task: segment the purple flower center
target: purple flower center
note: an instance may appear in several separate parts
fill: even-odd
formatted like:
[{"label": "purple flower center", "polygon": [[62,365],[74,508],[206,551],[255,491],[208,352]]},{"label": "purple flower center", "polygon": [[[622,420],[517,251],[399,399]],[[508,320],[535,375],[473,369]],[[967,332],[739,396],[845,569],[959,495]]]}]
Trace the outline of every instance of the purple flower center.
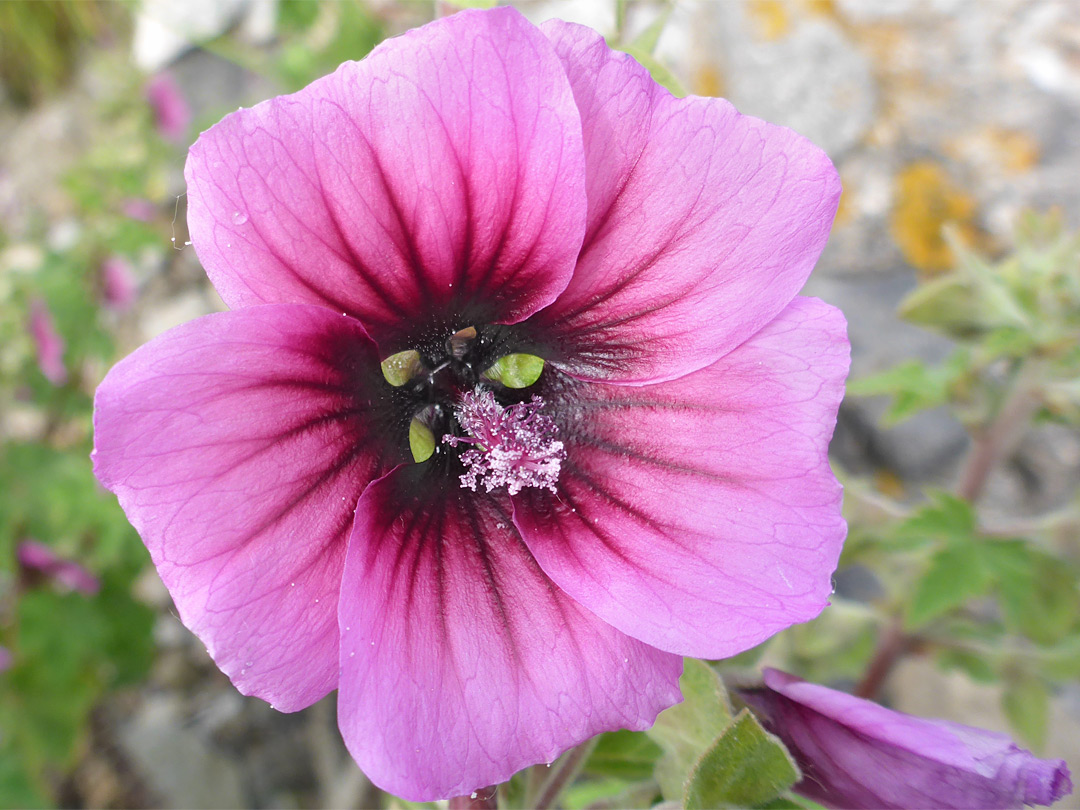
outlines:
[{"label": "purple flower center", "polygon": [[488,492],[505,485],[510,495],[515,494],[525,487],[545,488],[553,492],[566,454],[563,443],[557,439],[558,429],[553,420],[541,412],[543,400],[539,397],[504,408],[497,401],[493,393],[478,386],[475,390],[464,395],[456,413],[458,422],[471,438],[449,435],[443,436],[443,442],[455,447],[460,443],[474,444],[474,448],[462,453],[461,459],[468,469],[460,478],[463,487],[476,491],[478,482],[482,482]]},{"label": "purple flower center", "polygon": [[447,340],[421,341],[426,349],[403,351],[383,361],[384,377],[398,391],[394,398],[412,419],[409,438],[414,460],[420,464],[432,458],[451,465],[447,471],[458,476],[462,487],[475,491],[481,482],[488,492],[505,486],[510,495],[530,486],[554,491],[566,453],[554,418],[543,412],[545,401],[535,394],[526,400],[524,391],[539,380],[544,364],[539,356],[517,353],[522,340],[503,326],[458,329]]}]

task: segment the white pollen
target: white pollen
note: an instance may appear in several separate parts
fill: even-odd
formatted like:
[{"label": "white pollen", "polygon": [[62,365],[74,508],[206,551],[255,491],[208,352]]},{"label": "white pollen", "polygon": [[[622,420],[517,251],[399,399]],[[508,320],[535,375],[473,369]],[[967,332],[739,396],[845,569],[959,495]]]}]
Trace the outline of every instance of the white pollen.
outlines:
[{"label": "white pollen", "polygon": [[455,447],[459,444],[470,444],[472,448],[462,453],[460,458],[468,470],[460,476],[461,487],[476,491],[480,482],[488,492],[504,485],[511,496],[526,487],[538,487],[553,492],[566,454],[563,443],[557,439],[559,429],[553,420],[542,412],[543,400],[535,395],[530,402],[519,403],[506,408],[500,405],[491,391],[478,387],[463,396],[456,413],[458,421],[469,437],[446,435],[442,441]]}]

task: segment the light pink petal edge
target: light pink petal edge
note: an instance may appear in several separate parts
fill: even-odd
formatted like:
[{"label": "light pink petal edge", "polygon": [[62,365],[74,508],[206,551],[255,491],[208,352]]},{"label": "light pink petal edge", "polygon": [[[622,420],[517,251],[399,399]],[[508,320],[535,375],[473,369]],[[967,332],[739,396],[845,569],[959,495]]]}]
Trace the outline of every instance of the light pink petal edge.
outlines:
[{"label": "light pink petal edge", "polygon": [[848,367],[849,350],[842,313],[816,299],[799,298],[761,332],[707,368],[670,382],[635,387],[582,383],[554,399],[553,408],[564,412],[564,423],[583,426],[565,438],[568,454],[555,496],[533,489],[515,497],[514,519],[543,570],[572,597],[621,630],[665,651],[716,659],[742,652],[787,626],[813,618],[826,606],[846,527],[840,513],[841,488],[830,469],[827,452]]},{"label": "light pink petal edge", "polygon": [[563,68],[547,39],[511,7],[484,12],[462,12],[383,43],[361,62],[350,62],[299,92],[233,113],[202,135],[191,151],[185,172],[189,189],[189,224],[193,245],[219,293],[232,308],[270,302],[307,302],[359,318],[386,353],[409,347],[417,321],[441,317],[450,332],[479,322],[517,322],[551,301],[567,285],[584,231],[585,201],[580,121]]},{"label": "light pink petal edge", "polygon": [[336,687],[338,640],[336,617],[338,591],[355,505],[364,486],[388,461],[379,457],[370,410],[373,373],[379,375],[375,348],[357,322],[320,308],[302,305],[274,305],[206,316],[171,330],[140,348],[112,369],[98,389],[95,401],[95,474],[117,496],[130,521],[140,533],[184,623],[204,641],[211,656],[242,693],[262,697],[284,712],[303,708]]},{"label": "light pink petal edge", "polygon": [[576,376],[626,383],[658,382],[703,368],[747,340],[777,316],[801,289],[826,242],[842,190],[836,170],[824,152],[794,131],[740,114],[724,99],[692,97],[676,100],[628,55],[609,49],[598,33],[581,26],[550,20],[543,28],[565,65],[582,118],[589,212],[584,245],[571,283],[554,304],[537,315],[538,326],[560,344],[567,370]]}]

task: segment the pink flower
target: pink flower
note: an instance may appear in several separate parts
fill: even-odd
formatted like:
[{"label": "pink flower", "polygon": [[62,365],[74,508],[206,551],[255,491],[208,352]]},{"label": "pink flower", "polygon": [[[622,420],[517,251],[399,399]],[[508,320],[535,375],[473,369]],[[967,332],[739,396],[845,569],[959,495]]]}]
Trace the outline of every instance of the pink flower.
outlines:
[{"label": "pink flower", "polygon": [[743,693],[748,702],[762,713],[770,729],[781,737],[799,763],[805,776],[795,789],[802,795],[833,808],[968,808],[986,810],[993,808],[1019,808],[1026,804],[1050,805],[1073,790],[1064,760],[1043,760],[1020,748],[1005,735],[941,720],[917,718],[771,669],[764,670],[765,688]]},{"label": "pink flower", "polygon": [[44,376],[55,385],[61,385],[68,380],[68,372],[63,358],[65,347],[63,339],[57,331],[53,317],[44,300],[37,298],[31,302],[28,329],[36,347],[39,368]]},{"label": "pink flower", "polygon": [[152,77],[146,84],[145,95],[153,113],[154,121],[160,135],[165,139],[176,142],[184,141],[191,119],[190,109],[176,80],[170,73],[164,72]]},{"label": "pink flower", "polygon": [[91,597],[101,588],[99,580],[79,564],[60,558],[46,545],[36,540],[25,540],[18,544],[16,555],[19,563],[23,570],[37,576],[43,576],[52,580],[65,589],[75,591]]},{"label": "pink flower", "polygon": [[[293,712],[339,689],[339,724],[353,756],[377,785],[414,801],[461,794],[502,780],[605,729],[646,727],[678,697],[681,656],[727,657],[824,608],[845,530],[826,453],[849,361],[843,317],[821,301],[796,297],[827,238],[841,187],[826,155],[792,131],[740,115],[722,99],[673,99],[641,66],[586,28],[554,21],[537,30],[512,8],[455,14],[393,40],[299,92],[230,115],[198,139],[187,161],[190,238],[229,311],[188,323],[147,344],[112,370],[97,392],[95,466],[143,537],[182,617],[241,691]],[[521,354],[544,358],[540,378],[507,385],[491,378],[496,360]],[[379,365],[393,354],[401,377],[391,386]],[[428,435],[430,456],[409,452],[413,433]]]},{"label": "pink flower", "polygon": [[151,201],[144,198],[131,197],[124,200],[121,204],[121,209],[125,216],[143,222],[151,222],[156,216],[158,212],[157,208]]},{"label": "pink flower", "polygon": [[135,300],[136,292],[136,283],[130,266],[126,260],[116,255],[105,259],[100,268],[102,297],[104,304],[109,308],[117,312],[127,311]]}]

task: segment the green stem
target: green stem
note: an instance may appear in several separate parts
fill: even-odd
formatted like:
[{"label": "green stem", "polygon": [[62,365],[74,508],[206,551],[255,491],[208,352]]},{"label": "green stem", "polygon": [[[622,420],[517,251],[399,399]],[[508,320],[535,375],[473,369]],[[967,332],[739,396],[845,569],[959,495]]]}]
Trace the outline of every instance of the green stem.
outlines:
[{"label": "green stem", "polygon": [[[1011,455],[1025,428],[1040,404],[1038,389],[1039,370],[1036,363],[1020,361],[1012,376],[1011,385],[989,423],[973,433],[973,445],[960,476],[955,494],[974,505],[982,494],[991,473],[998,463]],[[875,697],[898,662],[919,640],[903,632],[901,616],[895,615],[886,629],[873,656],[855,690],[857,696],[871,699]]]}]

